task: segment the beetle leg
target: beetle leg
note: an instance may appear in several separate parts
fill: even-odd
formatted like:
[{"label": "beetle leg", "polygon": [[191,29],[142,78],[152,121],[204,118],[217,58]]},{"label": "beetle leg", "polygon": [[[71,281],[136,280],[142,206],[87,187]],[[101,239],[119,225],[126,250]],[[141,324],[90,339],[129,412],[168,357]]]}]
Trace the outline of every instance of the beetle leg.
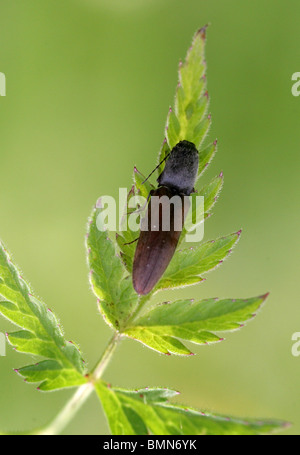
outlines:
[{"label": "beetle leg", "polygon": [[139,237],[130,242],[124,243],[124,245],[130,245],[134,243],[139,240]]},{"label": "beetle leg", "polygon": [[151,191],[150,189],[149,195],[148,193],[147,199],[144,205],[141,207],[131,212],[127,212],[127,215],[129,215],[133,213],[137,213],[142,212],[144,211],[148,203],[150,198],[154,192],[155,191],[153,188]]}]

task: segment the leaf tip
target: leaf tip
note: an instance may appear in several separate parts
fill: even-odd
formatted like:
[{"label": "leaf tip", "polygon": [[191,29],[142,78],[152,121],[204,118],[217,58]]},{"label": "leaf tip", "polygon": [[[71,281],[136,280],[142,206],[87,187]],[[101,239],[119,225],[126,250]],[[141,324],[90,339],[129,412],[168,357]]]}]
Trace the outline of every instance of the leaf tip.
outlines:
[{"label": "leaf tip", "polygon": [[96,209],[104,208],[102,206],[102,198],[101,197],[99,198],[98,199],[96,203]]},{"label": "leaf tip", "polygon": [[210,24],[206,24],[206,25],[202,27],[196,32],[196,36],[200,36],[202,40],[205,40],[206,38],[206,32],[209,25]]},{"label": "leaf tip", "polygon": [[291,427],[292,425],[292,423],[290,422],[285,422],[282,424],[282,428],[287,429]]}]

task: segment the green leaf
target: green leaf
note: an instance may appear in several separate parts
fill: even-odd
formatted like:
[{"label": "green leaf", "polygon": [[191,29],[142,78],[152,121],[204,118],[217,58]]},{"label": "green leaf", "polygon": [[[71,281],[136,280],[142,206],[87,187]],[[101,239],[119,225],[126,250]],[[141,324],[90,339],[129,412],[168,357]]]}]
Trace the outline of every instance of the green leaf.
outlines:
[{"label": "green leaf", "polygon": [[156,290],[181,287],[201,282],[204,279],[199,275],[211,270],[223,262],[223,261],[231,252],[233,247],[239,239],[241,230],[239,232],[214,240],[185,249],[177,250],[164,275],[157,285]]},{"label": "green leaf", "polygon": [[165,162],[161,163],[171,151],[166,138],[165,138],[163,142],[159,153],[158,162],[160,165],[158,169],[158,175],[160,175],[164,168]]},{"label": "green leaf", "polygon": [[[116,241],[118,246],[120,250],[120,256],[123,264],[128,272],[128,273],[132,273],[132,267],[135,250],[136,246],[136,242],[139,236],[139,231],[137,232],[132,231],[129,227],[128,222],[129,215],[133,213],[136,210],[128,208],[128,203],[131,197],[137,196],[137,189],[134,184],[127,196],[127,203],[124,209],[123,220],[121,224],[123,229],[118,233],[116,233]],[[139,214],[139,217],[143,215],[142,210]],[[137,174],[140,176],[138,178],[140,179],[141,174]]]},{"label": "green leaf", "polygon": [[212,160],[216,152],[217,148],[217,141],[214,142],[201,151],[199,153],[199,161],[198,174],[198,178],[202,175],[204,171],[205,171]]},{"label": "green leaf", "polygon": [[[154,187],[148,180],[146,181],[146,177],[135,168],[133,176],[134,184],[129,192],[127,196],[127,201],[124,210],[121,226],[121,230],[116,235],[117,244],[120,249],[120,255],[123,263],[128,272],[131,273],[136,244],[139,236],[139,231],[132,231],[128,221],[130,216],[136,215],[136,224],[140,223],[140,218],[144,216],[147,205],[147,200],[150,192]],[[141,201],[136,200],[135,202],[137,205],[133,208],[128,207],[131,197],[135,197],[137,198],[142,197]]]},{"label": "green leaf", "polygon": [[136,192],[142,196],[146,199],[149,197],[149,194],[151,190],[155,188],[149,181],[150,180],[146,180],[146,176],[145,176],[135,168],[134,169],[134,181]]},{"label": "green leaf", "polygon": [[204,197],[204,209],[206,214],[210,213],[210,211],[214,205],[222,188],[224,180],[222,171],[217,177],[216,177],[209,183],[200,189],[198,193],[199,195]]},{"label": "green leaf", "polygon": [[187,54],[185,62],[179,66],[179,82],[177,88],[175,99],[175,112],[170,108],[167,120],[166,133],[166,137],[170,150],[181,140],[187,140],[194,143],[197,149],[199,149],[208,132],[211,122],[211,116],[207,114],[209,99],[206,89],[206,75],[205,77],[206,66],[204,53],[206,29],[205,27],[196,33],[191,46]]},{"label": "green leaf", "polygon": [[200,412],[190,408],[170,404],[166,401],[179,393],[166,389],[142,389],[134,391],[110,387],[105,383],[101,381],[96,384],[96,390],[101,402],[113,435],[186,435],[256,435],[269,433],[283,429],[287,426],[286,422],[275,420],[246,420]]},{"label": "green leaf", "polygon": [[136,307],[138,300],[138,296],[135,292],[132,285],[132,280],[122,263],[120,257],[117,257],[115,245],[109,237],[107,231],[99,230],[97,226],[97,218],[101,211],[101,208],[95,206],[90,220],[86,243],[88,255],[88,263],[90,271],[89,277],[92,289],[98,300],[100,310],[106,322],[117,330],[121,330],[126,321]]},{"label": "green leaf", "polygon": [[15,370],[29,382],[41,383],[38,389],[46,391],[67,387],[77,386],[86,382],[84,364],[79,349],[72,343],[65,340],[62,330],[56,317],[41,300],[34,296],[30,287],[13,263],[9,254],[0,242],[0,314],[22,329],[22,330],[7,335],[9,342],[20,352],[42,356],[47,360]]},{"label": "green leaf", "polygon": [[171,149],[180,141],[180,124],[178,119],[176,115],[172,110],[171,108],[170,108],[167,120],[166,133],[167,140],[169,145]]},{"label": "green leaf", "polygon": [[[120,249],[120,255],[123,263],[127,271],[130,273],[132,272],[134,254],[135,254],[136,243],[132,238],[132,232],[128,230],[122,233],[122,235],[117,233],[116,236],[116,240],[118,245]],[[134,234],[138,235],[138,232]]]},{"label": "green leaf", "polygon": [[[208,184],[195,193],[191,194],[192,200],[197,198],[198,196],[202,196],[204,199],[204,213],[201,213],[196,201],[192,202],[190,210],[191,212],[188,213],[188,219],[190,216],[192,220],[198,220],[202,218],[203,222],[212,215],[211,210],[214,205],[218,199],[218,196],[222,188],[223,184],[223,173],[221,173],[216,177]],[[179,240],[178,248],[181,244],[182,248],[191,248],[191,242],[186,242],[185,239],[186,235],[188,232],[186,228],[186,221],[184,227],[183,225],[182,233]]]},{"label": "green leaf", "polygon": [[[135,232],[131,230],[128,224],[128,219],[131,214],[138,210],[133,208],[132,209],[128,208],[129,201],[131,197],[138,196],[138,189],[136,185],[142,186],[143,176],[139,171],[135,169],[134,172],[134,184],[128,194],[126,204],[123,210],[123,215],[121,225],[121,229],[119,233],[116,233],[116,241],[118,246],[120,250],[120,256],[123,264],[128,272],[128,273],[132,273],[132,265],[136,246],[136,242],[139,236],[139,231]],[[144,212],[140,211],[137,215],[142,216]]]},{"label": "green leaf", "polygon": [[127,328],[124,334],[159,352],[166,354],[191,355],[191,351],[178,340],[178,339],[192,342],[198,344],[208,344],[224,340],[212,332],[220,332],[240,329],[246,321],[252,318],[266,299],[268,294],[261,296],[249,299],[227,299],[223,300],[213,299],[200,300],[195,302],[191,300],[181,300],[170,303],[164,303],[156,306],[145,314],[134,321],[131,326]]}]

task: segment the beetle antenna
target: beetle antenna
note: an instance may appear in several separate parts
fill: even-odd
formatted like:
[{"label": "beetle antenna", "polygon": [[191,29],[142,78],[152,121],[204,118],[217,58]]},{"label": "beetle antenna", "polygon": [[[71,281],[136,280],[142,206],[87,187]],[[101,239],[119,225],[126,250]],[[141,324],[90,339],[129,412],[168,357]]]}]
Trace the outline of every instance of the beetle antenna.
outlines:
[{"label": "beetle antenna", "polygon": [[143,185],[151,176],[159,167],[169,156],[171,152],[169,152],[164,158],[154,169],[142,183]]}]

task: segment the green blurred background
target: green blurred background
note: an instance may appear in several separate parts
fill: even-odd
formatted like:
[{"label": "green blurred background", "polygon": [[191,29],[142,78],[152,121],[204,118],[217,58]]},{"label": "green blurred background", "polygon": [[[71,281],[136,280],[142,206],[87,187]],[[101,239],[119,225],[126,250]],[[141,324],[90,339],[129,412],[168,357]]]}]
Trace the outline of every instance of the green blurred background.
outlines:
[{"label": "green blurred background", "polygon": [[[201,285],[178,292],[178,296],[201,297],[247,297],[272,292],[263,310],[243,331],[226,335],[226,342],[209,347],[195,347],[197,356],[188,359],[162,356],[132,341],[123,341],[105,375],[105,379],[115,385],[133,388],[148,386],[168,386],[181,391],[180,402],[202,409],[241,416],[283,418],[295,424],[288,432],[300,434],[300,359],[291,356],[292,334],[300,330],[299,277],[299,193],[300,99],[291,95],[291,75],[300,70],[299,31],[300,4],[298,0],[186,0],[0,0],[0,70],[7,78],[7,97],[0,97],[0,160],[1,180],[0,203],[0,236],[13,253],[15,259],[36,291],[61,319],[67,338],[77,340],[91,367],[99,357],[110,336],[110,331],[97,312],[95,299],[89,290],[84,245],[85,225],[92,206],[100,194],[118,195],[118,187],[129,187],[134,164],[145,174],[153,169],[161,142],[168,107],[173,102],[179,58],[184,57],[196,29],[209,22],[207,47],[208,81],[213,122],[210,139],[219,138],[219,151],[203,182],[224,170],[225,186],[213,216],[206,224],[205,239],[209,239],[244,228],[243,235],[231,258]],[[26,384],[11,370],[24,364],[29,359],[7,348],[7,357],[0,357],[0,429],[5,430],[29,429],[49,421],[66,402],[72,391],[43,394]],[[109,431],[96,396],[92,396],[64,433],[103,434]],[[0,319],[0,331],[12,330],[10,324]]]}]

